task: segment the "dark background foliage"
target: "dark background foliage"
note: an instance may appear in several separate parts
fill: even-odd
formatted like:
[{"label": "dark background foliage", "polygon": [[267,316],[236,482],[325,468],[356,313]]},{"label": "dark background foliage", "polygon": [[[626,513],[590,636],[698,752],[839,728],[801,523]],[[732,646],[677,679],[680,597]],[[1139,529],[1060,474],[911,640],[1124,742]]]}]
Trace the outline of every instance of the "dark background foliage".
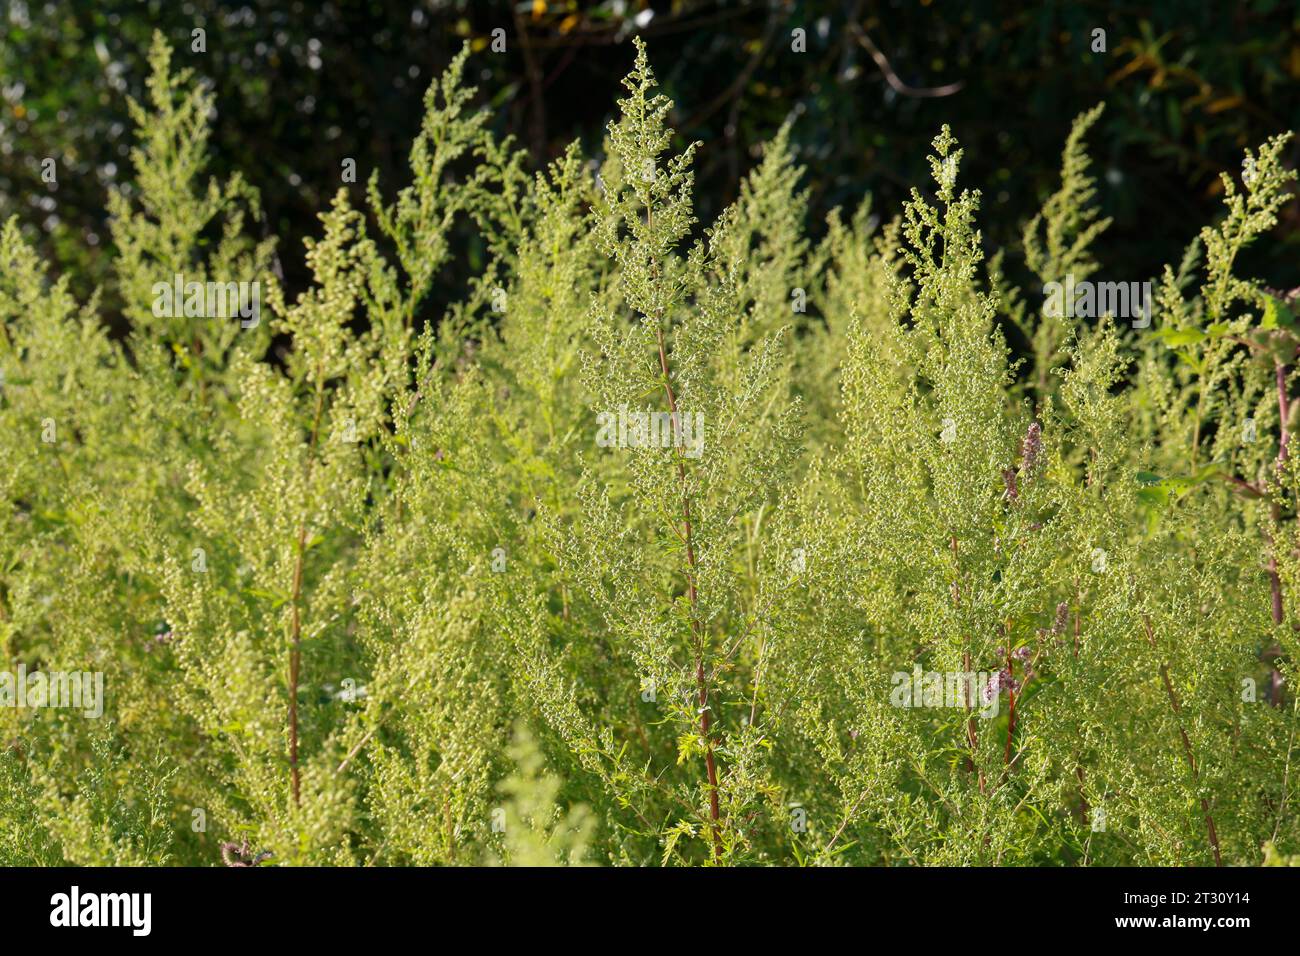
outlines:
[{"label": "dark background foliage", "polygon": [[[973,0],[958,2],[674,2],[526,0],[517,4],[460,0],[244,0],[79,0],[45,4],[5,0],[0,5],[0,218],[16,212],[57,270],[71,273],[78,294],[103,284],[112,304],[103,208],[106,187],[129,179],[127,95],[142,97],[149,39],[160,28],[176,48],[175,62],[212,81],[217,98],[212,174],[241,170],[259,191],[291,291],[302,279],[301,242],[340,183],[343,158],[357,160],[356,202],[373,168],[387,196],[406,182],[405,157],[420,120],[422,91],[466,40],[476,49],[469,74],[502,133],[513,133],[539,163],[579,136],[595,150],[632,60],[631,34],[645,35],[660,81],[677,104],[672,120],[682,141],[700,139],[698,209],[706,222],[735,196],[738,178],[754,164],[757,148],[789,115],[807,176],[814,232],[829,209],[873,193],[875,210],[892,216],[912,185],[925,187],[928,142],[947,121],[966,150],[963,181],[984,191],[981,224],[993,248],[1017,240],[1021,226],[1055,185],[1061,148],[1073,116],[1102,100],[1109,109],[1088,138],[1101,183],[1102,212],[1116,219],[1102,247],[1102,278],[1129,280],[1155,276],[1219,210],[1219,171],[1238,173],[1242,148],[1300,124],[1300,6],[1272,0],[1232,3],[1166,0],[1152,7],[1096,2],[1021,4]],[[1243,269],[1281,285],[1300,285],[1300,219],[1292,205],[1271,241],[1251,251]],[[468,228],[457,251],[462,275],[482,261],[482,248]],[[57,160],[58,185],[41,182],[40,163],[47,156]],[[507,53],[490,51],[490,32],[498,26],[507,32]],[[191,30],[206,30],[206,53],[191,52]],[[793,29],[807,30],[807,52],[791,51]],[[1106,30],[1106,53],[1092,53],[1092,30]],[[956,84],[948,95],[916,95]]]}]

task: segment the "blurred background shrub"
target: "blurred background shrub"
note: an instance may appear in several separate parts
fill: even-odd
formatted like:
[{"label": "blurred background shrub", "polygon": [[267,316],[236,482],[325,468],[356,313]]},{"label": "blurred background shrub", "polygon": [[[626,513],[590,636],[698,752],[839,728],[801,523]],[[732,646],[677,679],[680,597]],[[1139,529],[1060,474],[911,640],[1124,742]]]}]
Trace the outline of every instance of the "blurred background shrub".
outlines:
[{"label": "blurred background shrub", "polygon": [[[630,36],[646,36],[666,94],[678,104],[670,121],[682,141],[701,139],[697,208],[704,223],[726,205],[761,144],[789,117],[799,160],[807,165],[814,235],[828,209],[874,195],[873,208],[889,218],[913,185],[927,182],[926,147],[942,122],[949,122],[966,149],[967,181],[982,187],[989,251],[1018,239],[1018,229],[1055,185],[1061,146],[1073,116],[1103,100],[1109,107],[1088,139],[1099,169],[1102,215],[1115,217],[1102,253],[1102,274],[1125,281],[1156,275],[1219,210],[1219,173],[1237,163],[1243,148],[1300,123],[1300,7],[1270,0],[1223,5],[1167,0],[1150,9],[1094,1],[1019,6],[995,2],[723,2],[407,0],[244,0],[78,0],[47,4],[7,0],[0,23],[0,221],[14,213],[57,273],[71,272],[82,297],[102,283],[111,315],[117,303],[107,270],[104,191],[129,179],[127,95],[140,99],[149,39],[160,28],[176,47],[176,63],[210,82],[217,98],[211,174],[224,178],[240,170],[262,194],[265,235],[279,235],[285,279],[292,293],[304,282],[301,242],[340,183],[344,159],[356,160],[356,201],[373,169],[387,191],[405,183],[403,164],[421,116],[421,93],[466,41],[476,50],[468,80],[495,94],[497,133],[513,133],[540,164],[577,137],[595,154],[632,56]],[[1299,285],[1297,207],[1290,207],[1272,242],[1251,249],[1242,270]],[[441,283],[472,274],[484,257],[480,239],[468,228]],[[54,158],[58,182],[42,181],[42,160]],[[495,29],[505,30],[506,52],[491,49]],[[204,53],[192,50],[195,29],[204,31]],[[431,307],[459,291],[445,286]],[[793,50],[801,28],[807,50]]]}]

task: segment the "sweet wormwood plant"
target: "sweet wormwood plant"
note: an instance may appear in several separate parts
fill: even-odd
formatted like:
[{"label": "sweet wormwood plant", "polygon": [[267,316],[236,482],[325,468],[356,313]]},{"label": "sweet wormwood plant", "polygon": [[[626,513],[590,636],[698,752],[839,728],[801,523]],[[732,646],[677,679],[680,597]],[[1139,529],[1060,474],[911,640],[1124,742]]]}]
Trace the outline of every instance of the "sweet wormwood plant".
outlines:
[{"label": "sweet wormwood plant", "polygon": [[[1296,297],[1235,273],[1238,252],[1270,230],[1293,181],[1274,138],[1224,180],[1226,211],[1159,280],[1153,326],[1041,314],[1036,291],[1011,287],[1003,267],[1009,253],[1045,284],[1090,278],[1101,231],[1084,139],[1099,110],[1078,119],[1065,150],[1061,186],[1025,230],[1023,247],[986,261],[977,227],[980,193],[959,186],[962,153],[946,126],[934,141],[933,184],[883,224],[868,205],[831,216],[821,243],[805,239],[803,177],[783,128],[718,221],[702,229],[692,214],[692,144],[678,151],[642,45],[598,164],[573,147],[533,176],[513,143],[495,139],[462,83],[464,53],[430,89],[404,187],[370,179],[363,209],[339,191],[305,252],[313,282],[292,299],[277,280],[253,190],[205,178],[211,95],[156,40],[147,102],[136,104],[135,184],[111,195],[115,276],[130,334],[109,336],[95,301],[74,302],[66,278],[51,279],[11,220],[0,234],[0,495],[0,625],[6,680],[0,691],[0,862],[7,864],[1065,864],[1258,865],[1300,855],[1296,674],[1300,568]],[[103,717],[64,707],[15,705],[15,673],[103,673]],[[475,222],[491,255],[458,304],[428,300],[459,222]],[[255,290],[252,311],[213,307],[205,283]],[[1005,334],[1023,336],[1029,359],[1015,360]]]}]

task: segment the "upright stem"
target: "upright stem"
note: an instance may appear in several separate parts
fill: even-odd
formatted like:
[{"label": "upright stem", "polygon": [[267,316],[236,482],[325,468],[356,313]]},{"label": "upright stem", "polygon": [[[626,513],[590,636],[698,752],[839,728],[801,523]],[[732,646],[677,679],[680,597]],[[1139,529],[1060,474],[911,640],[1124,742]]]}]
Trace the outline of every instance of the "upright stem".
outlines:
[{"label": "upright stem", "polygon": [[[300,805],[300,784],[298,714],[298,693],[301,659],[301,603],[307,531],[307,518],[305,514],[299,525],[295,550],[295,561],[291,601],[291,639],[289,689],[290,759],[292,797],[296,807]],[[324,390],[318,365],[316,397],[312,429],[305,470],[306,485],[310,484],[315,449],[318,441],[319,429],[323,408]],[[305,494],[311,493],[307,488]]]},{"label": "upright stem", "polygon": [[1288,457],[1289,440],[1288,421],[1290,404],[1286,382],[1287,374],[1287,368],[1281,361],[1275,361],[1275,372],[1280,418],[1280,442],[1277,466],[1279,472]]},{"label": "upright stem", "polygon": [[[1016,723],[1016,694],[1013,686],[1008,686],[1009,708],[1007,733],[1004,751],[1004,765],[1010,765],[1014,731]],[[1006,666],[1009,673],[1011,672],[1011,662],[1010,649],[1009,646]]]},{"label": "upright stem", "polygon": [[[966,756],[966,763],[968,772],[976,772],[975,757],[978,747],[975,717],[968,692],[964,699],[967,713],[966,734],[969,751]],[[963,652],[963,667],[966,674],[972,673],[970,652]],[[984,780],[982,771],[980,771],[978,779],[980,792],[984,792]],[[983,693],[982,687],[978,692]]]},{"label": "upright stem", "polygon": [[[967,713],[966,734],[969,751],[966,757],[967,772],[976,773],[977,769],[975,758],[978,748],[978,741],[976,727],[976,719],[969,693],[963,697]],[[950,546],[954,562],[954,579],[951,585],[951,594],[954,608],[959,608],[961,604],[960,573],[960,559],[958,542],[955,535],[950,535]],[[972,664],[970,650],[963,651],[963,667],[966,674],[972,673]],[[982,768],[977,774],[979,790],[982,795],[985,791],[985,780]]]},{"label": "upright stem", "polygon": [[[1175,716],[1179,718],[1178,727],[1184,750],[1185,756],[1191,770],[1194,782],[1199,786],[1199,773],[1188,735],[1181,722],[1179,704],[1170,679],[1167,665],[1162,663],[1159,668]],[[1207,828],[1208,837],[1212,847],[1216,866],[1222,867],[1222,862],[1215,824],[1209,807],[1208,798],[1201,796],[1200,802]]]},{"label": "upright stem", "polygon": [[[977,771],[975,759],[977,751],[977,740],[976,721],[969,693],[963,696],[967,712],[966,733],[969,751],[966,757],[967,771],[973,773]],[[961,604],[960,575],[960,561],[958,541],[955,535],[950,535],[950,545],[954,562],[954,579],[951,585],[951,594],[954,608],[959,608]],[[972,672],[971,654],[966,650],[963,654],[963,671],[968,674]],[[983,770],[978,770],[978,784],[981,795],[985,790],[985,782]]]},{"label": "upright stem", "polygon": [[298,757],[298,710],[297,703],[301,656],[300,646],[301,622],[299,601],[301,594],[305,545],[305,523],[299,527],[297,540],[293,583],[289,690],[290,758],[292,796],[295,806],[300,805],[300,771]]},{"label": "upright stem", "polygon": [[[721,859],[722,849],[718,823],[720,815],[717,774],[713,751],[714,743],[710,733],[710,715],[708,705],[708,688],[704,667],[704,638],[700,619],[696,584],[698,573],[697,559],[694,551],[690,500],[684,463],[684,449],[678,444],[677,471],[681,489],[687,567],[685,575],[691,612],[691,626],[694,646],[700,734],[705,743],[705,760],[709,794],[714,861]],[[672,386],[662,327],[656,323],[658,353],[671,419],[675,427],[681,427],[675,395]]]},{"label": "upright stem", "polygon": [[1081,764],[1076,763],[1076,776],[1078,780],[1078,792],[1080,800],[1080,816],[1081,824],[1085,825],[1089,822],[1088,819],[1091,808],[1089,805],[1085,792],[1085,771]]},{"label": "upright stem", "polygon": [[[1276,533],[1281,517],[1280,505],[1275,497],[1270,508],[1272,529],[1268,533],[1270,552],[1267,568],[1267,574],[1270,583],[1272,620],[1275,625],[1281,625],[1285,619],[1282,589],[1278,567]],[[1289,440],[1288,421],[1290,404],[1287,386],[1287,368],[1281,361],[1274,361],[1280,424],[1279,450],[1275,467],[1279,483],[1282,479],[1284,467],[1289,455]],[[1270,669],[1270,704],[1280,707],[1281,675],[1275,666]],[[1275,644],[1264,653],[1273,654],[1280,653],[1280,646]]]},{"label": "upright stem", "polygon": [[[1184,755],[1190,769],[1194,785],[1199,789],[1199,772],[1189,737],[1182,723],[1180,705],[1170,678],[1167,664],[1162,662],[1158,667],[1168,696],[1182,742]],[[1208,798],[1201,796],[1200,802],[1207,828],[1208,837],[1212,848],[1216,866],[1221,867],[1222,862],[1216,827],[1210,809]],[[1149,643],[1155,648],[1156,644],[1149,620],[1144,617],[1143,621]]]},{"label": "upright stem", "polygon": [[1073,655],[1077,660],[1079,652],[1082,609],[1082,598],[1078,590],[1077,578],[1075,583],[1076,589],[1076,603],[1078,610],[1074,616],[1073,627]]}]

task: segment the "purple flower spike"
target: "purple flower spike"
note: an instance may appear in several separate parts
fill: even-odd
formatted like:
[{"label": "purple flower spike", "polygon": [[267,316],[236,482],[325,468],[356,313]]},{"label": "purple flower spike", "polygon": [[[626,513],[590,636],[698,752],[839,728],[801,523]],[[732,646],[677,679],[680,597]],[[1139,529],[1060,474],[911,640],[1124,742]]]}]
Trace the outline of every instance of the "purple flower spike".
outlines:
[{"label": "purple flower spike", "polygon": [[1026,475],[1032,474],[1042,447],[1041,432],[1041,427],[1038,422],[1033,422],[1029,427],[1022,443],[1022,451],[1021,472]]}]

